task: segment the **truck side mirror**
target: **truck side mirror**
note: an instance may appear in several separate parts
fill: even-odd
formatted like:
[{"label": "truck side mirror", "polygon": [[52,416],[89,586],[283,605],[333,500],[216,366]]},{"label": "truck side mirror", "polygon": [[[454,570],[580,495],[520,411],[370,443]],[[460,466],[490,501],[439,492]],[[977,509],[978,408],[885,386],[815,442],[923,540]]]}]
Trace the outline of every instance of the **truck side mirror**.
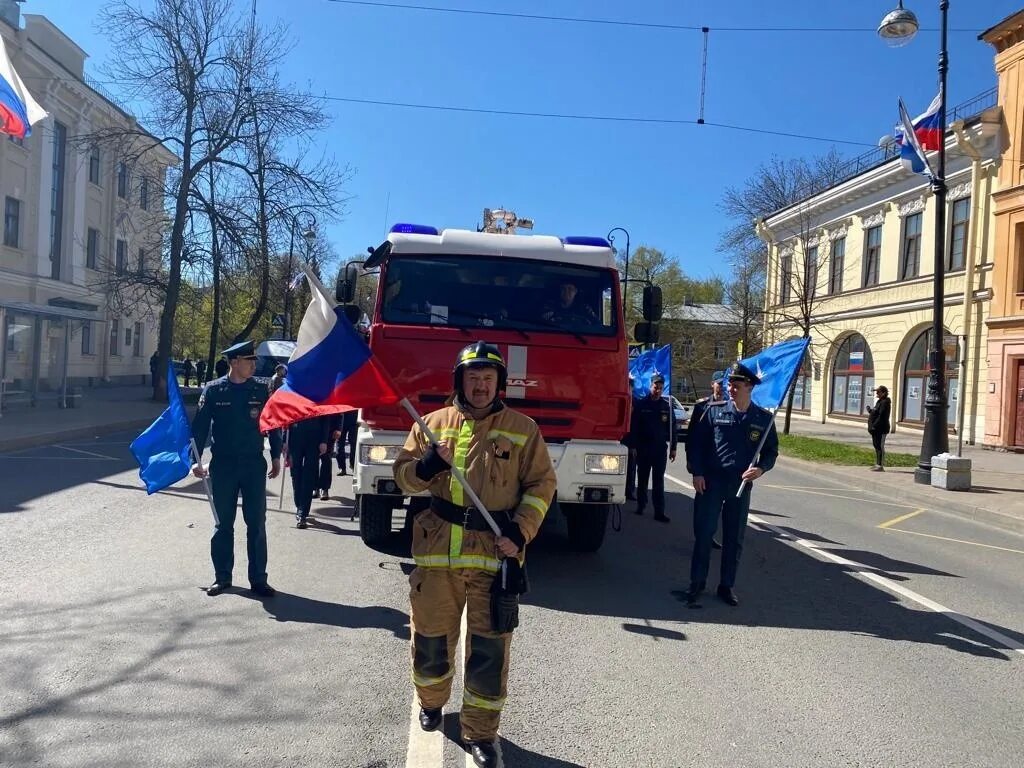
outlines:
[{"label": "truck side mirror", "polygon": [[636,342],[642,344],[657,344],[659,339],[659,324],[656,322],[645,322],[636,323],[633,336]]},{"label": "truck side mirror", "polygon": [[345,304],[343,310],[346,318],[350,324],[355,325],[362,318],[362,310],[357,304]]},{"label": "truck side mirror", "polygon": [[642,312],[644,319],[655,323],[661,319],[662,315],[662,291],[659,286],[651,285],[646,285],[643,290],[643,305]]},{"label": "truck side mirror", "polygon": [[353,264],[347,264],[339,275],[336,285],[335,297],[339,304],[350,304],[355,298],[359,272],[359,268]]}]

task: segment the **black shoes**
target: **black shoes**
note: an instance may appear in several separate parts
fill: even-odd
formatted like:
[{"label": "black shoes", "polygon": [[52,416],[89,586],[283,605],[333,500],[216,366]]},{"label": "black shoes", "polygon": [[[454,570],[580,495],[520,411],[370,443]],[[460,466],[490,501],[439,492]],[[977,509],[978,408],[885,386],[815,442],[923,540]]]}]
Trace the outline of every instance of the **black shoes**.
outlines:
[{"label": "black shoes", "polygon": [[420,726],[423,731],[431,732],[436,730],[440,727],[442,720],[442,709],[433,709],[421,708],[419,715],[419,722]]},{"label": "black shoes", "polygon": [[669,523],[671,518],[662,513],[656,513],[654,516],[654,520],[664,523]]},{"label": "black shoes", "polygon": [[301,510],[297,510],[295,515],[296,523],[296,528],[301,529],[307,529],[307,514]]},{"label": "black shoes", "polygon": [[470,749],[475,765],[481,768],[495,768],[498,764],[498,760],[496,747],[492,741],[474,741],[466,743]]},{"label": "black shoes", "polygon": [[217,580],[206,590],[208,596],[216,596],[231,588],[232,584],[230,581],[221,581]]},{"label": "black shoes", "polygon": [[634,501],[636,501],[636,496],[635,492],[632,492],[627,490],[625,495],[627,500]]},{"label": "black shoes", "polygon": [[276,590],[267,583],[263,583],[259,584],[255,584],[251,585],[251,591],[255,594],[261,597],[271,597],[276,594]]},{"label": "black shoes", "polygon": [[344,476],[346,475],[346,471],[343,469],[335,474],[338,476]]},{"label": "black shoes", "polygon": [[731,587],[719,586],[717,590],[717,595],[722,601],[731,606],[737,606],[739,602],[736,593]]},{"label": "black shoes", "polygon": [[688,605],[695,605],[699,600],[699,598],[705,587],[705,584],[691,584],[685,595],[686,601]]},{"label": "black shoes", "polygon": [[715,550],[720,550],[722,549],[722,545],[717,539],[713,538],[711,544],[711,548]]}]

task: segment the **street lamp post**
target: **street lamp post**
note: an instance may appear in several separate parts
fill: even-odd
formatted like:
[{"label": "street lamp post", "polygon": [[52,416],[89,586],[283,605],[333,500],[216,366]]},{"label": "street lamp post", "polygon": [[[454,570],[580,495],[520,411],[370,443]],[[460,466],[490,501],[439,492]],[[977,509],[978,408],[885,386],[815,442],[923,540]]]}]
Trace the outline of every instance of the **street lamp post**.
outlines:
[{"label": "street lamp post", "polygon": [[302,235],[307,245],[306,257],[309,261],[309,254],[316,237],[315,229],[316,225],[316,218],[312,213],[304,209],[300,209],[292,217],[289,251],[288,256],[287,282],[284,295],[284,310],[285,334],[288,339],[292,337],[291,328],[291,298],[292,290],[294,249],[296,229],[298,225],[300,216],[304,216],[307,221],[306,231]]},{"label": "street lamp post", "polygon": [[[944,308],[946,184],[945,175],[946,90],[948,64],[947,37],[949,0],[940,0],[939,5],[941,16],[940,50],[938,62],[939,84],[939,131],[940,141],[937,153],[937,169],[930,185],[935,197],[935,231],[932,348],[929,353],[929,373],[925,403],[926,414],[921,451],[915,475],[915,483],[931,484],[932,456],[947,452],[949,447],[945,377],[945,364],[943,312]],[[914,37],[918,29],[917,16],[903,8],[901,0],[897,8],[885,16],[878,29],[879,35],[893,46],[905,45]]]},{"label": "street lamp post", "polygon": [[607,238],[610,244],[614,247],[614,237],[613,233],[617,231],[621,232],[625,235],[626,239],[625,257],[624,262],[625,270],[622,294],[623,312],[624,322],[626,317],[627,307],[626,299],[628,291],[629,269],[630,237],[629,232],[621,227],[616,227],[609,231]]}]

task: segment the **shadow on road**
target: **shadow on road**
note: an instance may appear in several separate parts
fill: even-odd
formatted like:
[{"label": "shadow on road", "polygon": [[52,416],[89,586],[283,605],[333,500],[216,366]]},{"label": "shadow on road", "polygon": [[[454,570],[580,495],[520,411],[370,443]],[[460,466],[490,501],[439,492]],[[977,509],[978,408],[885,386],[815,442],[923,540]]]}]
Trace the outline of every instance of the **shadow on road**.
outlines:
[{"label": "shadow on road", "polygon": [[397,638],[405,640],[410,639],[408,614],[395,609],[382,606],[361,607],[327,602],[279,591],[273,598],[262,599],[248,592],[240,593],[245,596],[258,601],[269,615],[280,622],[298,622],[359,629],[364,628],[374,628],[387,630]]},{"label": "shadow on road", "polygon": [[[518,768],[585,768],[578,764],[536,753],[519,746],[502,735],[499,742],[499,749],[501,756],[501,765]],[[446,739],[457,745],[459,749],[469,753],[461,738],[459,718],[459,712],[449,712],[444,715],[442,726],[442,732]]]}]

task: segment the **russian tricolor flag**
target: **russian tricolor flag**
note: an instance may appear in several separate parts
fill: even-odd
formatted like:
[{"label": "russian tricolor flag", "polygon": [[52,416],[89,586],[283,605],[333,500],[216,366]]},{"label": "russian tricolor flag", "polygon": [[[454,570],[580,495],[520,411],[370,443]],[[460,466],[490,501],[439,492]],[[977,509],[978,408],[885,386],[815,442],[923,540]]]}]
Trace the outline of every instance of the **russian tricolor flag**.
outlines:
[{"label": "russian tricolor flag", "polygon": [[296,348],[289,361],[285,382],[269,399],[260,415],[260,428],[264,433],[308,418],[376,405],[397,404],[402,398],[388,373],[382,368],[341,309],[331,301],[321,283],[308,268],[304,267],[313,297],[299,328]]},{"label": "russian tricolor flag", "polygon": [[32,125],[45,118],[47,114],[32,97],[15,70],[8,56],[2,36],[0,34],[0,132],[19,138],[24,138],[30,135]]},{"label": "russian tricolor flag", "polygon": [[926,173],[931,176],[931,170],[924,153],[926,151],[938,151],[943,140],[940,119],[941,92],[935,98],[925,113],[911,120],[903,102],[899,100],[900,122],[896,129],[896,138],[901,146],[900,156],[903,167],[915,173]]}]

